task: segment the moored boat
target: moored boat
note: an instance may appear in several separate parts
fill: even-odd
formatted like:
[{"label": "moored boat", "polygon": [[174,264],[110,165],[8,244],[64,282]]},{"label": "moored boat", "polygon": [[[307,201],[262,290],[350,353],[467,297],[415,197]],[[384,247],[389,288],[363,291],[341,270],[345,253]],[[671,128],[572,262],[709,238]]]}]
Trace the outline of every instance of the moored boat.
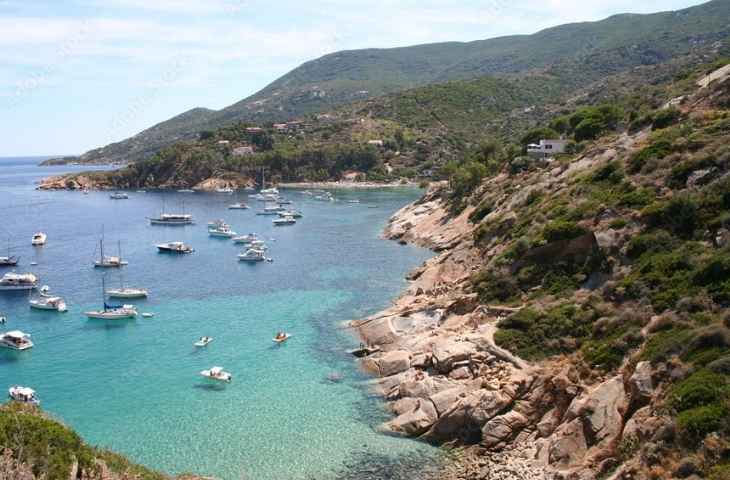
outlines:
[{"label": "moored boat", "polygon": [[107,295],[112,298],[134,299],[135,298],[146,298],[148,295],[148,291],[145,289],[139,288],[123,287],[118,288],[107,289]]},{"label": "moored boat", "polygon": [[193,253],[194,249],[190,246],[180,241],[174,241],[161,244],[157,244],[156,247],[160,253],[171,253],[186,254]]},{"label": "moored boat", "polygon": [[0,290],[30,290],[36,288],[38,283],[38,277],[31,273],[21,274],[11,272],[5,274],[0,280]]},{"label": "moored boat", "polygon": [[0,267],[7,266],[16,266],[19,261],[19,257],[11,255],[10,241],[8,238],[8,247],[6,256],[0,256]]},{"label": "moored boat", "polygon": [[249,234],[233,237],[233,239],[234,243],[239,244],[245,244],[250,243],[254,241],[259,240],[256,234],[254,233],[249,233]]},{"label": "moored boat", "polygon": [[121,241],[118,242],[118,256],[106,256],[104,253],[104,239],[102,234],[99,245],[100,250],[100,254],[99,259],[94,261],[94,267],[99,268],[118,268],[124,266],[129,263],[121,258]]},{"label": "moored boat", "polygon": [[45,245],[45,244],[47,240],[47,235],[43,232],[38,232],[34,234],[32,238],[32,242],[31,242],[33,246],[40,246]]},{"label": "moored boat", "polygon": [[109,198],[114,200],[129,199],[128,194],[121,192],[115,192],[111,194],[110,194]]},{"label": "moored boat", "polygon": [[230,228],[230,226],[225,224],[215,227],[209,227],[208,232],[209,236],[213,237],[226,238],[233,238],[238,234]]},{"label": "moored boat", "polygon": [[235,203],[228,206],[228,209],[233,210],[242,210],[249,209],[249,207],[247,204],[240,202],[236,203]]},{"label": "moored boat", "polygon": [[106,291],[104,278],[102,276],[102,294],[103,308],[100,310],[96,310],[84,312],[84,315],[91,319],[103,319],[107,320],[128,319],[135,318],[137,315],[137,311],[135,305],[111,305],[106,303]]},{"label": "moored boat", "polygon": [[266,260],[265,254],[264,250],[253,248],[248,248],[245,252],[238,255],[239,261],[252,262],[258,262]]},{"label": "moored boat", "polygon": [[291,215],[283,215],[279,217],[281,218],[274,219],[272,222],[274,226],[285,226],[292,225],[296,224],[296,219]]},{"label": "moored boat", "polygon": [[18,330],[14,330],[0,334],[0,347],[2,347],[20,351],[32,348],[34,344],[30,339],[30,334],[28,334]]},{"label": "moored boat", "polygon": [[14,385],[9,388],[8,393],[10,399],[17,402],[35,405],[39,405],[40,403],[39,399],[37,398],[35,390],[31,389],[31,388],[18,385]]},{"label": "moored boat", "polygon": [[193,220],[192,215],[188,214],[175,214],[161,213],[159,217],[149,219],[151,225],[183,226],[192,224]]},{"label": "moored boat", "polygon": [[223,370],[223,367],[215,366],[209,369],[201,371],[200,375],[209,379],[217,381],[228,382],[232,382],[232,374]]},{"label": "moored boat", "polygon": [[41,288],[39,296],[34,298],[29,298],[29,304],[30,308],[42,310],[51,310],[61,312],[67,312],[67,307],[63,297],[48,295],[48,287],[45,286]]}]

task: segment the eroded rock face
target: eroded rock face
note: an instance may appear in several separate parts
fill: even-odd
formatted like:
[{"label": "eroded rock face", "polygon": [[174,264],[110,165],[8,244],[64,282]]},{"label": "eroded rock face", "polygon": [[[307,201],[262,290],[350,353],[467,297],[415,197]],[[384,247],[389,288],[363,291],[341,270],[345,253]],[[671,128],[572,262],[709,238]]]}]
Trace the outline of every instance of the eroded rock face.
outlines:
[{"label": "eroded rock face", "polygon": [[410,368],[410,360],[411,356],[410,352],[403,350],[395,350],[376,356],[372,356],[365,359],[363,363],[364,368],[369,371],[382,377],[388,377],[405,371]]},{"label": "eroded rock face", "polygon": [[443,339],[434,344],[432,351],[432,360],[434,368],[441,373],[448,373],[454,368],[454,364],[459,362],[468,361],[473,354],[477,352],[475,345],[469,342],[459,342],[447,339]]},{"label": "eroded rock face", "polygon": [[416,399],[414,407],[404,412],[394,419],[385,424],[385,431],[406,436],[418,436],[425,432],[434,422],[438,416],[435,408],[429,399]]}]

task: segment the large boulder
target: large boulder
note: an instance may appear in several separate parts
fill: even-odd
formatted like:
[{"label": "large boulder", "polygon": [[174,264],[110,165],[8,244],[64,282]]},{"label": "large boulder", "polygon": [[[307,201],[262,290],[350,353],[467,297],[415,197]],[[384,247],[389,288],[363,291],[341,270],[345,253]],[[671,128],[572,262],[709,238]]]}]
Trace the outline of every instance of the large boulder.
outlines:
[{"label": "large boulder", "polygon": [[505,414],[496,417],[486,423],[482,428],[482,444],[488,448],[495,448],[504,446],[506,442],[515,437],[529,422],[528,418],[515,410],[511,410]]},{"label": "large boulder", "polygon": [[623,380],[621,376],[616,376],[604,382],[573,400],[566,414],[566,420],[580,419],[584,425],[588,445],[593,445],[601,442],[605,439],[615,438],[621,431],[623,424],[623,414],[626,410],[627,402]]},{"label": "large boulder", "polygon": [[430,399],[434,405],[439,416],[442,415],[454,405],[462,398],[464,397],[467,389],[466,386],[461,385],[436,393],[430,397]]},{"label": "large boulder", "polygon": [[548,463],[557,467],[566,467],[577,464],[581,462],[586,453],[588,447],[581,419],[577,418],[569,422],[562,424],[549,439],[545,446],[547,455],[546,459]]},{"label": "large boulder", "polygon": [[378,356],[372,356],[365,359],[363,363],[364,368],[369,371],[382,377],[394,375],[405,371],[410,368],[410,352],[402,350],[389,351]]},{"label": "large boulder", "polygon": [[644,404],[650,400],[654,389],[652,378],[652,370],[651,363],[647,361],[642,361],[637,364],[634,372],[629,379],[628,384],[632,402],[639,404]]},{"label": "large boulder", "polygon": [[435,369],[441,373],[447,374],[454,368],[454,364],[459,362],[468,361],[472,354],[476,353],[476,346],[470,342],[459,342],[449,339],[437,341],[432,348],[432,360]]},{"label": "large boulder", "polygon": [[[470,393],[456,402],[451,408],[444,411],[428,432],[427,436],[436,440],[443,441],[459,438],[473,442],[481,439],[481,428],[490,420],[497,415],[512,403],[513,397],[506,392],[501,390],[496,391],[482,389]],[[441,408],[445,403],[439,402]]]},{"label": "large boulder", "polygon": [[435,407],[430,400],[417,399],[415,407],[403,413],[394,419],[386,423],[384,427],[386,431],[406,436],[418,436],[425,432],[438,418]]}]

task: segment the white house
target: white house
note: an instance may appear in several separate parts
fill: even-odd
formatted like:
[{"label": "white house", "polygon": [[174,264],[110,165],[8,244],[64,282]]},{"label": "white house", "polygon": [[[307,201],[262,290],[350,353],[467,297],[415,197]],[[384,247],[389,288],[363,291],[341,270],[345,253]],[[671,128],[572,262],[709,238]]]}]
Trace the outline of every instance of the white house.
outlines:
[{"label": "white house", "polygon": [[367,143],[370,145],[379,146],[377,147],[382,147],[384,144],[383,140],[380,140],[377,139],[373,140],[369,140]]},{"label": "white house", "polygon": [[566,147],[568,143],[568,140],[560,139],[541,139],[539,144],[529,144],[527,147],[527,151],[528,155],[538,157],[548,157],[559,154],[565,153]]},{"label": "white house", "polygon": [[254,154],[254,150],[252,146],[240,146],[234,149],[233,148],[232,154],[235,156],[243,156],[250,155]]}]

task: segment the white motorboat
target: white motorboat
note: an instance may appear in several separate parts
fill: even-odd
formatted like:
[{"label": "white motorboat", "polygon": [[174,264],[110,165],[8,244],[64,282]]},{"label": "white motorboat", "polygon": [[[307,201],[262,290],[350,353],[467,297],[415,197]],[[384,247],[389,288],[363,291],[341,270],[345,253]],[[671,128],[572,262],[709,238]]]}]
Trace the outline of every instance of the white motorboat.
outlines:
[{"label": "white motorboat", "polygon": [[285,208],[277,204],[267,204],[262,211],[257,212],[257,215],[270,215],[272,216],[277,215],[281,212],[285,210]]},{"label": "white motorboat", "polygon": [[225,224],[217,227],[208,228],[208,232],[209,236],[213,237],[226,238],[233,238],[238,234],[230,228],[231,227]]},{"label": "white motorboat", "polygon": [[178,189],[177,192],[180,193],[195,193],[195,190],[191,189]]},{"label": "white motorboat", "polygon": [[48,295],[49,288],[45,286],[41,288],[39,297],[34,298],[30,298],[29,303],[30,308],[42,310],[51,310],[61,312],[67,312],[67,307],[63,297]]},{"label": "white motorboat", "polygon": [[148,295],[148,291],[145,289],[139,288],[123,287],[118,288],[107,289],[107,295],[112,298],[132,299],[137,298],[146,298]]},{"label": "white motorboat", "polygon": [[226,382],[232,382],[232,374],[223,370],[223,367],[216,366],[206,370],[199,372],[202,376],[212,380]]},{"label": "white motorboat", "polygon": [[249,209],[249,207],[247,204],[240,202],[236,203],[235,203],[228,206],[228,209],[233,210],[242,210]]},{"label": "white motorboat", "polygon": [[235,191],[231,188],[229,187],[226,187],[222,188],[217,188],[215,191],[218,193],[232,194]]},{"label": "white motorboat", "polygon": [[253,240],[251,241],[246,243],[245,246],[248,249],[267,250],[268,248],[263,240]]},{"label": "white motorboat", "polygon": [[111,194],[110,194],[109,198],[114,200],[129,199],[128,194],[121,192],[115,192]]},{"label": "white motorboat", "polygon": [[35,405],[41,404],[36,395],[36,393],[32,388],[16,385],[9,387],[8,393],[10,399],[18,402],[23,403]]},{"label": "white motorboat", "polygon": [[265,254],[264,250],[252,248],[248,248],[245,252],[238,255],[239,261],[252,262],[258,262],[266,260]]},{"label": "white motorboat", "polygon": [[289,216],[294,217],[292,218],[298,219],[303,217],[302,213],[296,210],[290,209],[280,212],[279,215],[280,217]]},{"label": "white motorboat", "polygon": [[104,278],[102,276],[102,292],[103,308],[104,309],[84,312],[84,315],[91,319],[100,319],[111,320],[135,318],[137,315],[137,311],[135,305],[111,305],[106,303],[106,291]]},{"label": "white motorboat", "polygon": [[280,331],[276,334],[274,338],[272,339],[275,343],[280,344],[288,340],[291,336],[291,335],[285,332]]},{"label": "white motorboat", "polygon": [[47,240],[47,235],[42,232],[38,232],[33,235],[32,240],[32,245],[35,246],[44,246]]},{"label": "white motorboat", "polygon": [[142,315],[145,318],[150,318],[154,317],[154,313],[148,312],[142,313]]},{"label": "white motorboat", "polygon": [[254,241],[259,240],[256,234],[254,233],[249,233],[249,234],[233,237],[233,239],[234,243],[239,244],[245,244],[250,243]]},{"label": "white motorboat", "polygon": [[206,346],[213,341],[213,337],[203,336],[196,342],[194,344],[195,347],[204,347]]},{"label": "white motorboat", "polygon": [[273,220],[272,222],[274,226],[285,226],[292,225],[296,224],[296,220],[293,216],[289,215],[284,215],[279,218]]},{"label": "white motorboat", "polygon": [[30,335],[18,330],[14,330],[0,334],[0,347],[2,347],[20,351],[29,349],[33,347],[33,343],[30,339]]},{"label": "white motorboat", "polygon": [[264,196],[259,193],[255,193],[257,194],[250,194],[247,196],[251,199],[257,200],[258,201],[262,201],[264,200]]},{"label": "white motorboat", "polygon": [[137,193],[146,193],[146,190],[136,190]]},{"label": "white motorboat", "polygon": [[273,187],[271,188],[265,188],[259,191],[263,195],[279,195],[279,191],[277,188]]},{"label": "white motorboat", "polygon": [[104,240],[103,233],[99,244],[100,254],[99,259],[94,261],[94,267],[99,268],[118,268],[124,266],[129,263],[121,258],[121,241],[118,242],[118,256],[108,256],[104,255]]},{"label": "white motorboat", "polygon": [[33,273],[20,274],[13,272],[4,274],[0,281],[0,291],[5,290],[30,290],[36,288],[38,283],[38,279]]},{"label": "white motorboat", "polygon": [[217,219],[209,221],[207,225],[208,229],[214,228],[225,227],[229,227],[231,226],[224,221],[226,220],[220,219]]},{"label": "white motorboat", "polygon": [[186,254],[193,253],[194,249],[190,246],[180,241],[174,241],[161,244],[155,245],[159,252],[164,253],[171,253]]}]

